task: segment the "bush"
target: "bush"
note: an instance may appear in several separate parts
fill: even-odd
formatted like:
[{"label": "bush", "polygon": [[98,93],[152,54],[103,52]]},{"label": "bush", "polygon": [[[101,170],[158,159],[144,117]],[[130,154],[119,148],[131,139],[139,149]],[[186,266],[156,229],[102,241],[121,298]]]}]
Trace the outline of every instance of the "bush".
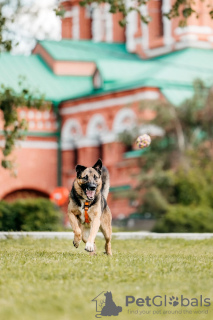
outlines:
[{"label": "bush", "polygon": [[59,230],[62,226],[62,215],[58,208],[50,201],[46,199],[41,198],[37,199],[19,200],[13,203],[8,203],[4,201],[0,201],[0,231],[54,231]]},{"label": "bush", "polygon": [[208,206],[209,204],[208,193],[208,185],[207,180],[205,176],[205,172],[196,167],[187,171],[181,170],[177,171],[175,175],[174,197],[176,200],[177,204],[182,204],[187,206],[192,204],[197,205],[204,205]]},{"label": "bush", "polygon": [[168,204],[165,198],[160,191],[160,190],[154,187],[150,187],[152,188],[149,188],[145,195],[143,200],[142,211],[141,213],[143,214],[149,212],[147,213],[151,213],[152,217],[157,217],[163,213],[167,212]]},{"label": "bush", "polygon": [[158,232],[164,233],[169,232],[182,232],[180,233],[187,232],[213,232],[213,209],[209,207],[202,206],[196,207],[176,205],[172,205],[169,209],[165,215],[158,221],[153,230],[153,231]]}]

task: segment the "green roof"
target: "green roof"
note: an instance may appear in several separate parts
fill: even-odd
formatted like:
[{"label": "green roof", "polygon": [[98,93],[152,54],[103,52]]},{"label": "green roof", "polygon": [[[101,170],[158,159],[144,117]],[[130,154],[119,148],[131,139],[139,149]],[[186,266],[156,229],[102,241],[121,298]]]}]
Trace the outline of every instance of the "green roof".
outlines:
[{"label": "green roof", "polygon": [[58,103],[63,100],[69,99],[73,97],[79,97],[90,94],[93,89],[92,80],[90,77],[80,77],[74,76],[70,77],[64,76],[56,76],[44,62],[40,57],[36,55],[26,56],[13,56],[4,52],[0,56],[0,83],[13,88],[17,91],[19,90],[18,84],[20,75],[25,77],[25,83],[33,90],[39,90],[40,94],[45,94],[45,98],[46,100]]},{"label": "green roof", "polygon": [[68,40],[64,39],[59,41],[55,41],[47,40],[39,42],[42,47],[52,56],[54,60],[73,61],[91,61],[96,62],[103,59],[112,60],[118,60],[122,59],[127,60],[140,60],[140,58],[133,54],[129,53],[126,49],[125,44],[121,43],[115,43],[95,42],[88,40]]},{"label": "green roof", "polygon": [[142,87],[157,87],[169,101],[176,105],[182,103],[186,98],[190,98],[193,94],[193,81],[198,78],[203,80],[209,88],[213,83],[213,50],[189,48],[147,60],[143,60],[136,55],[127,52],[124,44],[95,43],[91,41],[60,40],[62,41],[41,41],[40,44],[55,60],[77,61],[91,61],[95,62],[100,72],[103,79],[103,87],[98,90],[93,89],[92,77],[74,76],[56,76],[39,55],[23,56],[15,56],[5,53],[0,54],[0,83],[10,86],[18,91],[18,80],[20,75],[25,77],[27,82],[32,89],[38,89],[40,93],[44,93],[46,99],[57,103],[65,100],[74,99],[94,95],[104,94],[110,92],[119,91]]}]

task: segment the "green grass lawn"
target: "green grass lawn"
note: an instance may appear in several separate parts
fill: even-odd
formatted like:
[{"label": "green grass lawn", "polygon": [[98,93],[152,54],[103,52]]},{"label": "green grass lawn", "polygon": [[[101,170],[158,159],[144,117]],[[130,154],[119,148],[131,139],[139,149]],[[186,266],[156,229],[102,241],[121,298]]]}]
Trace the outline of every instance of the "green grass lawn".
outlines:
[{"label": "green grass lawn", "polygon": [[[103,240],[97,240],[98,255],[91,257],[83,250],[85,245],[81,244],[79,249],[73,248],[72,241],[64,240],[34,240],[25,238],[18,240],[6,240],[0,242],[0,320],[47,320],[65,320],[96,319],[95,302],[90,301],[103,291],[112,291],[114,303],[123,308],[122,312],[116,317],[103,317],[103,319],[145,319],[152,320],[167,319],[171,320],[182,319],[213,319],[213,268],[212,264],[213,256],[213,240],[194,241],[176,240],[128,240],[122,241],[114,240],[112,244],[113,252],[113,258],[103,255]],[[208,307],[193,307],[169,306],[163,307],[147,306],[139,307],[134,303],[127,307],[125,301],[127,295],[139,298],[153,297],[157,295],[178,296],[180,300],[181,295],[187,298],[209,298],[212,305]],[[140,312],[149,312],[146,316]],[[176,314],[168,314],[173,310]],[[194,312],[203,312],[198,314]]]}]

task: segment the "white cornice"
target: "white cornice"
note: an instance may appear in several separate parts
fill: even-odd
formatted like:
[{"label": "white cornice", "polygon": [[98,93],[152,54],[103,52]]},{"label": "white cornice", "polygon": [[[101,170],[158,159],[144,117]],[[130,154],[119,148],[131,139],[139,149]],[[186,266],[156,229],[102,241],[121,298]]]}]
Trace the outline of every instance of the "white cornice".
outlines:
[{"label": "white cornice", "polygon": [[177,35],[181,35],[189,33],[204,34],[209,35],[213,34],[213,29],[211,27],[205,26],[200,26],[193,25],[189,26],[182,28],[179,27],[175,29],[175,34]]},{"label": "white cornice", "polygon": [[[58,147],[58,143],[53,141],[45,141],[36,140],[32,141],[17,141],[16,144],[17,149],[18,147],[30,149],[57,149]],[[4,142],[2,139],[0,142],[0,147],[2,147],[4,146]]]},{"label": "white cornice", "polygon": [[122,97],[117,98],[113,98],[106,100],[100,100],[102,101],[83,103],[75,106],[65,107],[59,111],[61,115],[69,115],[87,111],[106,108],[119,105],[124,105],[129,103],[146,99],[150,100],[154,100],[159,98],[160,96],[159,92],[150,90],[149,90],[142,92]]}]

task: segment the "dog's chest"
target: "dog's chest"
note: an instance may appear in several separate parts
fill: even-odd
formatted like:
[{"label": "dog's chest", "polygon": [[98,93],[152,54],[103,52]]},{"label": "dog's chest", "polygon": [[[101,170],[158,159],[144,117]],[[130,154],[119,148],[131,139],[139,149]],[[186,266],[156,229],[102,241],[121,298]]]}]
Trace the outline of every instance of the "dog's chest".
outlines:
[{"label": "dog's chest", "polygon": [[[80,211],[79,217],[81,224],[84,224],[85,222],[85,214],[84,203],[80,205],[82,206],[80,207],[79,208],[79,213]],[[90,209],[89,207],[88,212],[89,214]]]}]

